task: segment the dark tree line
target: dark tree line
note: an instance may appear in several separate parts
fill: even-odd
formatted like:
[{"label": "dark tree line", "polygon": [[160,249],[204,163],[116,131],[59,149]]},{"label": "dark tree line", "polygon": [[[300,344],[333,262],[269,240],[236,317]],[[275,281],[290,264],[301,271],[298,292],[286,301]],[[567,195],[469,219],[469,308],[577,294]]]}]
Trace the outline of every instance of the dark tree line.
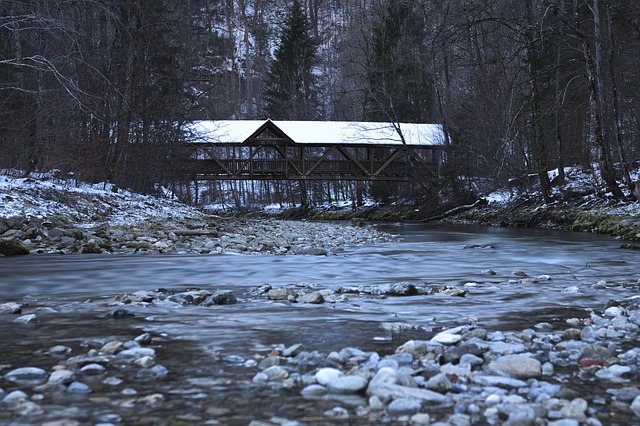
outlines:
[{"label": "dark tree line", "polygon": [[[565,166],[579,165],[589,170],[596,164],[594,183],[602,182],[601,190],[617,197],[629,196],[633,184],[629,171],[640,158],[640,55],[640,3],[634,0],[434,0],[190,0],[179,2],[164,0],[7,0],[0,2],[0,167],[29,171],[57,169],[90,181],[110,181],[142,192],[173,183],[171,147],[181,140],[180,125],[190,119],[297,119],[443,123],[450,151],[444,177],[448,188],[463,194],[475,188],[478,182],[500,185],[510,180],[527,183],[538,181],[545,199],[553,197],[547,171],[558,168],[560,180]],[[355,192],[353,188],[316,189],[321,193]],[[411,184],[412,191],[421,191],[424,186]]]}]

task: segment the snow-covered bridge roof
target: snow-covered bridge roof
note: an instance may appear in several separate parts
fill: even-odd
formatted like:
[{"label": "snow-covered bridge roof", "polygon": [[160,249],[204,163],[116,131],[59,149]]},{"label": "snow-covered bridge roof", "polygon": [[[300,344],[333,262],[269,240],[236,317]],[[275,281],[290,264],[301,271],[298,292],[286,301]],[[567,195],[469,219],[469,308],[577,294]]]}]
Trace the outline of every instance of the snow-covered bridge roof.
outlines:
[{"label": "snow-covered bridge roof", "polygon": [[241,120],[240,120],[222,120],[218,121],[195,121],[188,124],[184,127],[191,135],[192,142],[211,143],[242,143],[260,134],[267,129],[279,131],[296,143],[305,144],[357,144],[402,145],[402,138],[395,127],[399,128],[406,144],[414,146],[435,146],[444,145],[444,136],[442,126],[437,124],[362,122],[302,121]]}]

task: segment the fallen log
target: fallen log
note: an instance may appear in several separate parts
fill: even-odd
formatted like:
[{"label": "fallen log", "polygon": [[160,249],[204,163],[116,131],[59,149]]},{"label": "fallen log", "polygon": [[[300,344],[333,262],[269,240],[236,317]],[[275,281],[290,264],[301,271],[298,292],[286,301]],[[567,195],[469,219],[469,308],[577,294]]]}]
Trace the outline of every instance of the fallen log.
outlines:
[{"label": "fallen log", "polygon": [[422,220],[422,222],[432,222],[440,220],[456,214],[470,210],[479,206],[488,204],[485,198],[481,198],[472,203],[473,204],[459,206],[449,210],[439,215],[433,216]]}]

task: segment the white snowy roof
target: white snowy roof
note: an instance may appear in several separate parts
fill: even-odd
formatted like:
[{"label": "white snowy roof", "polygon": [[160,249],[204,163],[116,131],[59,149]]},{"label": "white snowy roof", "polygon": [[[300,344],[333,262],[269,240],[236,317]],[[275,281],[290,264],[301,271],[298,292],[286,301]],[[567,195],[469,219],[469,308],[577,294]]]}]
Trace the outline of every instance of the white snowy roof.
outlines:
[{"label": "white snowy roof", "polygon": [[[212,143],[243,143],[265,124],[271,123],[283,132],[296,143],[307,144],[371,144],[402,145],[402,140],[393,123],[371,122],[294,121],[247,120],[222,120],[218,121],[195,121],[187,124],[184,129],[191,133],[193,142]],[[444,137],[442,126],[438,124],[395,123],[399,128],[407,145],[422,146],[435,146],[444,144]]]}]

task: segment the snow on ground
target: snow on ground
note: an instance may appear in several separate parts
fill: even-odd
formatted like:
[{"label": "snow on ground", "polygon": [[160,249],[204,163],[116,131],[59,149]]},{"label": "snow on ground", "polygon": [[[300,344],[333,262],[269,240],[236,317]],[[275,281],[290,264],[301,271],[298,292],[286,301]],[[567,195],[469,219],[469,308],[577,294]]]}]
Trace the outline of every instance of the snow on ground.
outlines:
[{"label": "snow on ground", "polygon": [[[596,192],[604,187],[600,180],[599,174],[595,166],[593,171],[587,172],[578,167],[567,167],[565,170],[565,180],[561,185],[552,187],[553,194],[557,196],[561,194],[573,194],[579,196],[582,204],[586,207],[596,208],[596,204],[599,210],[606,208],[608,214],[615,215],[640,216],[640,202],[629,202],[609,201],[596,197]],[[514,203],[525,195],[530,196],[536,196],[536,192],[527,192],[517,188],[507,189],[502,188],[489,193],[484,196],[490,206],[495,207],[507,206]],[[640,169],[631,172],[631,176],[634,181],[638,181],[640,174]],[[558,177],[558,169],[549,172],[549,176],[552,181]]]},{"label": "snow on ground", "polygon": [[112,184],[88,184],[66,179],[56,178],[53,173],[44,173],[32,174],[29,178],[11,176],[12,171],[0,171],[0,217],[23,216],[29,218],[49,218],[54,217],[67,218],[77,223],[89,227],[102,223],[108,223],[112,225],[131,225],[152,219],[165,219],[187,217],[195,218],[202,217],[202,213],[196,209],[174,200],[137,194],[121,189],[116,190]]}]

